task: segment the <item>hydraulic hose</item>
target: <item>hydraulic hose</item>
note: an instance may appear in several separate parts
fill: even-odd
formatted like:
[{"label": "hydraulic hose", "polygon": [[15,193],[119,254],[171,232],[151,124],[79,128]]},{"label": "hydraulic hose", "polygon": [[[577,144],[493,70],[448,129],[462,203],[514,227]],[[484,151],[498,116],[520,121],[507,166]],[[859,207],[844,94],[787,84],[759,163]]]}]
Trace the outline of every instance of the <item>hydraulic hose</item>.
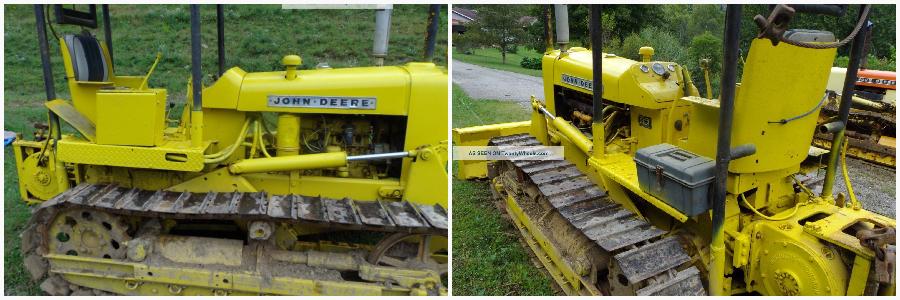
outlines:
[{"label": "hydraulic hose", "polygon": [[203,161],[208,164],[218,163],[226,159],[231,156],[238,147],[242,141],[246,138],[247,130],[249,128],[250,120],[251,119],[247,119],[244,123],[242,127],[241,131],[237,138],[233,144],[222,151],[212,154],[204,155],[205,160]]},{"label": "hydraulic hose", "polygon": [[[263,138],[263,131],[262,127],[265,127],[264,123],[256,128],[257,133],[256,131],[255,139],[258,141],[260,150],[263,155],[268,158],[273,157],[267,152],[265,142]],[[259,123],[264,121],[257,120],[257,125],[259,125]]]},{"label": "hydraulic hose", "polygon": [[788,215],[783,217],[777,218],[768,216],[760,212],[748,202],[744,194],[740,194],[739,196],[745,206],[757,215],[762,218],[771,221],[783,221],[791,218],[796,215],[799,210],[800,204],[798,203],[794,206],[793,211]]},{"label": "hydraulic hose", "polygon": [[781,124],[783,125],[788,123],[805,117],[819,110],[825,102],[827,98],[829,93],[827,91],[823,96],[819,103],[814,107],[804,113],[790,118],[786,118],[781,120],[775,121],[768,121],[769,124]]},{"label": "hydraulic hose", "polygon": [[853,190],[846,164],[846,154],[849,142],[845,139],[842,147],[841,154],[841,165],[843,178],[850,198],[852,207],[856,209],[861,207],[861,206],[857,199]]},{"label": "hydraulic hose", "polygon": [[259,131],[259,123],[258,121],[254,121],[253,128],[253,140],[251,144],[250,157],[248,158],[252,159],[255,158],[256,150],[258,143],[259,135],[258,137]]}]

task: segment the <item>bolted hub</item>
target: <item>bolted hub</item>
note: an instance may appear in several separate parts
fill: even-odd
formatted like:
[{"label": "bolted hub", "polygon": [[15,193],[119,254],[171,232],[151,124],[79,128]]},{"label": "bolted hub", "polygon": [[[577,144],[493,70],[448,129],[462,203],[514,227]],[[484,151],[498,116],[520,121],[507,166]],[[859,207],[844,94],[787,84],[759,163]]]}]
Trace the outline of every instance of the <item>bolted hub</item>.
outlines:
[{"label": "bolted hub", "polygon": [[91,251],[102,246],[100,241],[104,238],[101,235],[90,228],[81,228],[81,242],[84,248],[89,250],[85,251],[89,254],[94,251]]},{"label": "bolted hub", "polygon": [[44,169],[40,169],[35,172],[34,177],[35,182],[39,183],[40,185],[45,186],[49,185],[52,181],[50,175],[46,173]]},{"label": "bolted hub", "polygon": [[799,291],[799,284],[796,277],[789,272],[780,270],[775,272],[775,279],[783,295],[787,295],[792,296],[798,295]]},{"label": "bolted hub", "polygon": [[98,211],[78,209],[73,209],[58,214],[51,224],[49,231],[51,237],[48,248],[53,252],[60,254],[113,259],[125,258],[126,254],[126,243],[131,239],[127,233],[127,225],[118,217]]},{"label": "bolted hub", "polygon": [[255,221],[250,223],[249,230],[249,234],[251,239],[260,240],[265,240],[269,239],[272,235],[274,226],[269,222]]}]

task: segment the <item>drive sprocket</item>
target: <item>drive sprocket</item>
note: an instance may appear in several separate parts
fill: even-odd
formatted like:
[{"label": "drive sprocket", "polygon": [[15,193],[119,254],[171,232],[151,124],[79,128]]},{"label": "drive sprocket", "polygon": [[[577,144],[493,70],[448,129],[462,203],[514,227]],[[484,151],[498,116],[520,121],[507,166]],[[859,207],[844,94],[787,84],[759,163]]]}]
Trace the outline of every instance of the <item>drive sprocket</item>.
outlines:
[{"label": "drive sprocket", "polygon": [[120,217],[115,216],[99,211],[76,208],[60,212],[52,222],[48,233],[49,238],[48,249],[49,253],[112,259],[122,259],[126,257],[126,247],[122,244],[132,239],[128,232],[129,225]]}]

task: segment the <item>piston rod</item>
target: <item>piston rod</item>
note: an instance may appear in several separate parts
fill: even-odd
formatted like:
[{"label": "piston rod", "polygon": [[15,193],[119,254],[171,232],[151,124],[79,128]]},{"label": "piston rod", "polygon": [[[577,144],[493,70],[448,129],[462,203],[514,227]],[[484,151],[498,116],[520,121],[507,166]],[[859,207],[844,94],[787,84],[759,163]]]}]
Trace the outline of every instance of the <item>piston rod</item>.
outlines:
[{"label": "piston rod", "polygon": [[387,160],[391,159],[409,157],[415,155],[408,151],[402,152],[381,153],[373,154],[369,154],[353,156],[348,156],[346,161],[364,161],[383,160]]},{"label": "piston rod", "polygon": [[233,164],[229,167],[229,171],[234,174],[249,173],[257,173],[287,171],[320,169],[344,167],[351,161],[364,161],[385,160],[415,156],[415,151],[411,151],[384,153],[348,156],[346,152],[332,152],[271,157],[265,158],[246,159]]}]

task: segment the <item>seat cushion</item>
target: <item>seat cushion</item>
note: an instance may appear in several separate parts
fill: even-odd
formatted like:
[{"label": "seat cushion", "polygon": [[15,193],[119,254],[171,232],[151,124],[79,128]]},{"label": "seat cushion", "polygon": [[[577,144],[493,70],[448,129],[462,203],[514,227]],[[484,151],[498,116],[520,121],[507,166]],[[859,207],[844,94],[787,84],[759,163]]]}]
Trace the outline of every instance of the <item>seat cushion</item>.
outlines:
[{"label": "seat cushion", "polygon": [[65,35],[64,40],[69,51],[76,81],[109,81],[108,67],[108,63],[98,40],[89,34],[85,34],[73,35]]}]

